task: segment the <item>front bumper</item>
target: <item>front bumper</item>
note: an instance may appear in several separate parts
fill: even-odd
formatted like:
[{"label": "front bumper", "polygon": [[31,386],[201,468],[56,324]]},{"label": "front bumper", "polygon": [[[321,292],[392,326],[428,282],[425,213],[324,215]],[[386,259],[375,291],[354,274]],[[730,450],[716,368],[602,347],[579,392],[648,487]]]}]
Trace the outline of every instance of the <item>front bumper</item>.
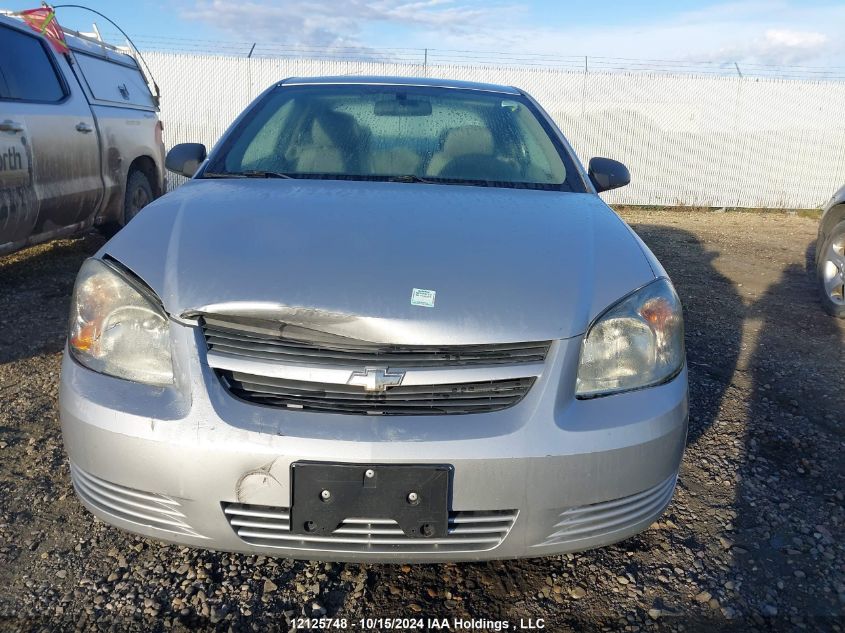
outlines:
[{"label": "front bumper", "polygon": [[[149,387],[100,375],[81,366],[65,353],[60,394],[61,421],[75,488],[86,508],[108,523],[157,539],[212,549],[321,560],[414,562],[472,560],[541,556],[602,546],[643,531],[665,508],[671,498],[685,443],[687,422],[687,372],[662,386],[583,402],[571,396],[580,339],[555,342],[546,369],[522,403],[497,413],[455,416],[367,417],[280,410],[243,403],[228,395],[196,350],[201,340],[187,327],[176,344],[177,382],[173,388]],[[377,464],[450,464],[454,469],[450,510],[450,536],[438,540],[410,539],[381,522],[357,518],[329,538],[295,537],[289,529],[291,463],[301,460]]]}]

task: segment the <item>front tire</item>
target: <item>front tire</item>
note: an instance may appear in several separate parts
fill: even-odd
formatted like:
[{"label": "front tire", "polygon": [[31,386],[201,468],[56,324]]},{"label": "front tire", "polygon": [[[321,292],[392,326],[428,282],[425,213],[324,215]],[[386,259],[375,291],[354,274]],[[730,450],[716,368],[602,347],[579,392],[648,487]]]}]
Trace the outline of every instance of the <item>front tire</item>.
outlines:
[{"label": "front tire", "polygon": [[817,268],[817,276],[822,306],[827,313],[838,318],[845,318],[845,220],[834,227],[823,243],[818,245]]},{"label": "front tire", "polygon": [[121,218],[103,224],[98,229],[106,238],[111,238],[136,215],[145,206],[154,199],[151,185],[146,175],[141,171],[134,169],[128,174],[124,198],[124,204]]},{"label": "front tire", "polygon": [[154,199],[152,188],[146,175],[142,171],[133,170],[128,174],[125,196],[123,218],[124,227],[140,210]]}]

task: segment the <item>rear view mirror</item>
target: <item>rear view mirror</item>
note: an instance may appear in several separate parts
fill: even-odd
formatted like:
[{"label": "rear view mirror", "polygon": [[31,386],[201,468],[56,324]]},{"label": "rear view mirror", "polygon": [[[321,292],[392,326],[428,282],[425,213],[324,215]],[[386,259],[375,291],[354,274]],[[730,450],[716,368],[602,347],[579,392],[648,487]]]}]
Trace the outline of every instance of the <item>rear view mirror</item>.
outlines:
[{"label": "rear view mirror", "polygon": [[432,114],[432,107],[430,101],[402,99],[397,99],[393,100],[376,101],[374,105],[374,114],[377,116],[428,116]]},{"label": "rear view mirror", "polygon": [[630,183],[630,175],[629,171],[625,165],[617,161],[608,158],[598,157],[594,157],[589,162],[589,166],[588,175],[590,180],[597,192],[601,192],[622,187]]},{"label": "rear view mirror", "polygon": [[196,143],[182,143],[174,146],[167,154],[165,161],[165,165],[166,169],[174,173],[190,178],[195,174],[199,166],[205,159],[207,155],[206,147],[202,144]]}]

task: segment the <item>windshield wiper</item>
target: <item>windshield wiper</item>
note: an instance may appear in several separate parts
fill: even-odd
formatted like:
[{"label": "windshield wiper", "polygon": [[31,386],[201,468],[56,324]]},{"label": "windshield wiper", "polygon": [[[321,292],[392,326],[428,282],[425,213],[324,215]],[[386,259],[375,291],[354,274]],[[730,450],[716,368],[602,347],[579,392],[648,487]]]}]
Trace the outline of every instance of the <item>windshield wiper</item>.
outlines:
[{"label": "windshield wiper", "polygon": [[233,173],[225,172],[204,172],[201,177],[202,178],[234,178],[239,176]]},{"label": "windshield wiper", "polygon": [[491,187],[496,186],[493,181],[481,179],[464,179],[448,177],[435,177],[422,181],[435,184],[458,185]]},{"label": "windshield wiper", "polygon": [[419,176],[412,174],[404,174],[406,175],[391,176],[386,178],[387,182],[419,183],[431,184],[435,184],[435,181],[423,178]]},{"label": "windshield wiper", "polygon": [[389,182],[403,182],[414,183],[437,184],[448,184],[491,187],[496,186],[493,181],[481,179],[464,179],[445,177],[437,177],[425,178],[412,174],[392,176],[385,179]]},{"label": "windshield wiper", "polygon": [[290,179],[294,177],[291,175],[279,172],[256,170],[249,170],[241,172],[206,172],[202,174],[202,178],[273,178]]},{"label": "windshield wiper", "polygon": [[238,174],[248,178],[273,178],[290,179],[294,176],[285,173],[259,170],[247,170]]}]

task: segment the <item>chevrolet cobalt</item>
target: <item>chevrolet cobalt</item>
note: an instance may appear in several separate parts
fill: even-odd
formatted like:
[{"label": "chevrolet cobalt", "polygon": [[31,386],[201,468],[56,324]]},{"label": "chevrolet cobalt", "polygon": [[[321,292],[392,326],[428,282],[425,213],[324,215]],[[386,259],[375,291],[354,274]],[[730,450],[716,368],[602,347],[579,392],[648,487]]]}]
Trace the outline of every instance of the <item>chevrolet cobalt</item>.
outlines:
[{"label": "chevrolet cobalt", "polygon": [[607,545],[643,530],[661,514],[672,497],[685,443],[688,412],[682,310],[676,291],[653,254],[596,193],[629,183],[628,169],[611,159],[593,158],[585,170],[550,117],[525,92],[511,87],[425,79],[340,77],[285,80],[269,88],[237,119],[208,156],[202,144],[178,144],[167,154],[167,168],[191,180],[149,205],[81,268],[74,290],[60,392],[61,422],[75,490],[88,510],[112,525],[157,539],[214,549],[323,560],[422,562],[541,556]]}]

